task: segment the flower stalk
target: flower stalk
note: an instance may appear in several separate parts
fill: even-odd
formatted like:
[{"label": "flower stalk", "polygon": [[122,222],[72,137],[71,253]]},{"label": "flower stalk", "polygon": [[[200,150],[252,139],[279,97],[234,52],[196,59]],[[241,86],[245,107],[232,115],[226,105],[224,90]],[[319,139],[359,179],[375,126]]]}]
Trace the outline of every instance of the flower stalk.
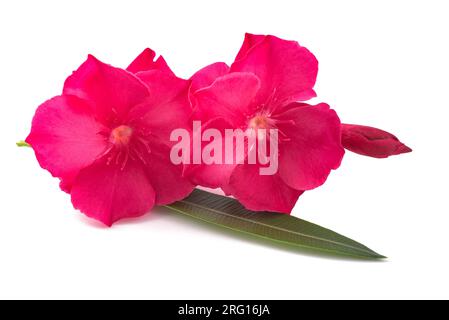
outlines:
[{"label": "flower stalk", "polygon": [[16,141],[16,145],[19,147],[31,147],[31,145],[26,142],[22,140],[21,140],[17,142]]}]

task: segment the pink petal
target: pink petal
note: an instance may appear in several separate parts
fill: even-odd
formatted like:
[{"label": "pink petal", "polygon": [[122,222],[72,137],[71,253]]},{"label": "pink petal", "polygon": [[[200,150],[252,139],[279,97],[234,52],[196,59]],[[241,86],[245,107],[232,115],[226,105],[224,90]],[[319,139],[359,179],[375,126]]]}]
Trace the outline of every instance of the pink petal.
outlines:
[{"label": "pink petal", "polygon": [[[203,162],[199,164],[193,164],[193,154],[190,155],[190,164],[185,166],[184,175],[191,180],[194,184],[204,186],[204,187],[215,188],[222,187],[228,184],[230,176],[236,165],[238,159],[244,159],[244,155],[236,155],[235,147],[233,151],[234,158],[231,164],[226,164],[225,135],[225,129],[232,128],[232,125],[222,118],[216,118],[204,124],[201,128],[202,133],[209,129],[217,129],[221,135],[222,153],[221,162],[217,163],[207,164]],[[201,152],[211,142],[205,142],[201,141]],[[201,132],[194,132],[193,140],[197,139],[202,140],[198,136]],[[191,141],[191,146],[194,144]]]},{"label": "pink petal", "polygon": [[171,145],[170,139],[170,135],[173,130],[183,128],[187,130],[191,130],[191,123],[190,119],[192,111],[188,97],[188,92],[190,85],[190,81],[178,78],[176,76],[156,70],[137,73],[137,75],[149,89],[150,93],[150,97],[131,111],[128,116],[130,122],[137,122],[140,127],[144,128],[148,132]]},{"label": "pink petal", "polygon": [[[255,40],[250,42],[249,46],[255,43],[250,49],[246,51],[246,56],[242,57],[234,62],[231,67],[231,72],[251,72],[258,76],[261,82],[261,87],[256,100],[258,105],[266,104],[275,107],[295,101],[302,101],[307,100],[315,96],[313,89],[315,83],[318,70],[318,62],[312,53],[305,48],[300,46],[296,41],[288,41],[272,36],[266,36],[261,42],[257,35]],[[248,36],[250,40],[253,36]],[[242,49],[244,53],[246,49]]]},{"label": "pink petal", "polygon": [[278,115],[274,116],[279,125],[280,135],[281,139],[285,135],[279,146],[279,173],[284,182],[294,189],[301,190],[309,190],[317,187],[323,184],[326,180],[331,170],[339,167],[344,154],[344,150],[340,141],[340,121],[334,110],[330,109],[327,104],[322,103],[315,106],[311,106],[302,104],[293,104],[285,111]]},{"label": "pink petal", "polygon": [[49,171],[54,176],[66,180],[64,183],[66,191],[70,188],[70,183],[82,168],[89,165],[104,151],[107,146],[107,139],[99,133],[105,130],[103,126],[95,120],[94,115],[87,102],[74,96],[65,95],[56,97],[42,104],[37,110],[33,119],[31,131],[26,140],[33,147],[38,161],[41,166]]},{"label": "pink petal", "polygon": [[151,184],[141,164],[134,161],[128,161],[127,165],[122,169],[121,165],[112,164],[108,165],[102,162],[96,163],[82,170],[75,181],[71,191],[72,200],[73,206],[90,217],[100,221],[109,227],[115,222],[120,219],[140,216],[146,213],[154,206],[155,200],[155,193]]},{"label": "pink petal", "polygon": [[86,61],[66,80],[64,87],[64,94],[75,95],[91,102],[98,119],[109,125],[115,121],[124,117],[130,109],[145,100],[148,96],[148,89],[141,81],[132,74],[122,69],[116,68],[101,62],[94,57],[90,55]]},{"label": "pink petal", "polygon": [[154,61],[156,54],[152,49],[146,48],[128,67],[126,70],[132,73],[135,73],[145,71],[154,70],[158,70],[169,73],[169,74],[173,74],[172,70],[171,70],[162,56],[160,56]]},{"label": "pink petal", "polygon": [[136,74],[139,79],[148,87],[150,94],[150,98],[146,101],[156,101],[162,104],[168,103],[172,101],[179,96],[186,96],[187,91],[190,86],[190,81],[179,78],[171,74],[165,73],[159,70],[149,70],[151,71],[140,72]]},{"label": "pink petal", "polygon": [[256,45],[260,42],[262,42],[266,37],[266,35],[256,35],[248,33],[246,33],[245,36],[244,41],[235,59],[235,61],[239,60],[247,56],[248,51],[250,50]]},{"label": "pink petal", "polygon": [[151,153],[146,157],[147,161],[145,168],[146,173],[155,191],[156,197],[156,205],[166,205],[182,199],[189,195],[194,190],[194,185],[187,179],[183,177],[183,165],[174,165],[170,159],[170,148],[165,145],[154,140],[150,144]]},{"label": "pink petal", "polygon": [[361,125],[343,124],[341,125],[342,135],[342,143],[345,148],[351,151],[359,154],[377,158],[385,158],[394,155],[398,155],[404,153],[411,152],[412,150],[400,141],[397,137],[390,133],[376,128]]},{"label": "pink petal", "polygon": [[229,66],[225,63],[221,62],[217,62],[207,66],[203,68],[198,71],[190,78],[192,82],[190,91],[193,93],[202,88],[210,86],[217,78],[227,74],[229,71]]},{"label": "pink petal", "polygon": [[230,182],[226,189],[231,194],[241,202],[247,209],[257,211],[271,211],[285,213],[290,213],[299,197],[303,192],[291,188],[284,183],[278,174],[272,175],[260,175],[259,170],[260,166],[255,164],[249,164],[245,163],[237,166],[230,177]]},{"label": "pink petal", "polygon": [[241,127],[246,121],[247,116],[254,112],[254,106],[252,102],[260,87],[260,81],[256,76],[250,73],[232,73],[216,79],[211,86],[199,90],[194,94],[197,104],[194,113],[194,118],[199,119],[204,122],[217,118],[223,118],[233,125],[234,128]]}]

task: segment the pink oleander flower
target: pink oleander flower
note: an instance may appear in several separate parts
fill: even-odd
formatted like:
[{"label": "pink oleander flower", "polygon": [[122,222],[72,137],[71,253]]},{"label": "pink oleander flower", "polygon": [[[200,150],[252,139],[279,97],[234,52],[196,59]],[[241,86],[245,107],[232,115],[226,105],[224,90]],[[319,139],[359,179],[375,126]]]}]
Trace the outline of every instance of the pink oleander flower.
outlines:
[{"label": "pink oleander flower", "polygon": [[229,67],[223,63],[215,63],[197,72],[191,79],[191,100],[195,104],[194,118],[203,121],[202,131],[213,127],[223,133],[227,129],[277,129],[279,133],[279,171],[273,175],[259,175],[261,164],[238,163],[230,164],[206,164],[188,165],[184,172],[194,183],[213,188],[220,187],[228,194],[233,195],[248,209],[259,211],[265,210],[290,213],[298,198],[303,192],[323,185],[331,170],[339,168],[344,152],[341,142],[340,120],[337,115],[327,104],[321,103],[315,106],[297,102],[307,100],[315,96],[313,89],[318,71],[318,63],[314,55],[296,42],[283,40],[273,36],[263,36],[247,34],[244,42],[233,64]]},{"label": "pink oleander flower", "polygon": [[404,144],[394,135],[385,131],[375,128],[367,126],[347,124],[342,124],[342,143],[344,148],[359,154],[377,158],[385,158],[394,155],[398,155],[404,153],[410,152],[413,150]]},{"label": "pink oleander flower", "polygon": [[146,58],[142,60],[142,55],[131,64],[127,71],[107,65],[91,56],[66,80],[62,94],[51,99],[39,106],[33,119],[31,131],[26,140],[33,148],[40,165],[61,180],[61,188],[70,194],[73,205],[89,217],[96,219],[109,226],[119,219],[140,216],[147,212],[155,205],[163,205],[182,199],[193,190],[193,185],[182,177],[182,168],[171,163],[169,156],[170,151],[169,134],[173,128],[191,128],[187,122],[191,109],[188,98],[189,81],[179,79],[173,75],[161,58],[153,62],[154,54],[148,48],[143,54]]}]

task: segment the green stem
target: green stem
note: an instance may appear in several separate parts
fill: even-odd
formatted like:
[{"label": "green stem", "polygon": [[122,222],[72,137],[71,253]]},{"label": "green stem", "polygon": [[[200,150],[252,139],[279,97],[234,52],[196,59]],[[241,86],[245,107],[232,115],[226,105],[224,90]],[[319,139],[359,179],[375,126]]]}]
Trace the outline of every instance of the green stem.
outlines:
[{"label": "green stem", "polygon": [[31,145],[26,142],[22,140],[20,141],[19,141],[15,144],[19,147],[31,147]]}]

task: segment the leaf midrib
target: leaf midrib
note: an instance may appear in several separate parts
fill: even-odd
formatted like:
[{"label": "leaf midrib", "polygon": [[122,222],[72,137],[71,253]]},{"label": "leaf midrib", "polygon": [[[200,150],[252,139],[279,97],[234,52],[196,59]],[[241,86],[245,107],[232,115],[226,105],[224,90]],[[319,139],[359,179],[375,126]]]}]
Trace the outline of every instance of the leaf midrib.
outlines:
[{"label": "leaf midrib", "polygon": [[[243,217],[234,215],[221,211],[211,208],[207,207],[185,200],[181,200],[180,203],[186,203],[195,207],[199,207],[199,208],[208,210],[223,215],[234,218],[257,225],[258,224],[281,231],[297,235],[316,240],[318,240],[349,248],[366,253],[372,256],[378,254],[366,250],[362,248],[356,247],[336,241],[325,239],[315,236],[309,235],[302,233],[292,231],[281,227],[269,225],[264,223],[254,221],[250,219],[247,219]],[[274,239],[268,236],[264,236],[272,239]],[[236,228],[231,228],[234,229]]]}]

